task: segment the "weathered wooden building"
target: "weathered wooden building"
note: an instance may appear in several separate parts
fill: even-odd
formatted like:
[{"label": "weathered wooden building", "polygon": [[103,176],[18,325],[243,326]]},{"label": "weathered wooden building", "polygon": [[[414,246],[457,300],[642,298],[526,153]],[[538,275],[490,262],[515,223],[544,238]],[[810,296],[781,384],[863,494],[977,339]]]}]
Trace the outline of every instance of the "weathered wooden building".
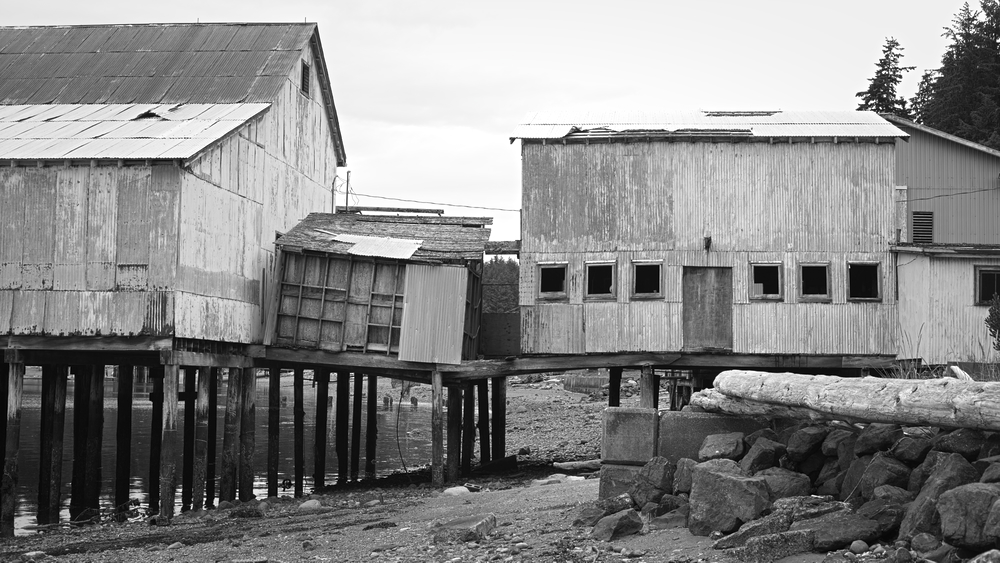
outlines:
[{"label": "weathered wooden building", "polygon": [[887,119],[910,135],[906,142],[898,143],[896,149],[896,180],[899,244],[895,245],[899,286],[899,358],[918,359],[930,364],[960,363],[974,371],[982,367],[975,364],[995,363],[1000,359],[993,349],[984,322],[992,296],[1000,290],[1000,152],[895,116],[887,115]]},{"label": "weathered wooden building", "polygon": [[896,140],[907,134],[872,112],[665,112],[531,113],[511,134],[522,143],[521,349],[524,354],[661,354],[650,362],[675,367],[763,366],[834,371],[884,365],[896,356],[896,269],[890,246],[895,242]]}]

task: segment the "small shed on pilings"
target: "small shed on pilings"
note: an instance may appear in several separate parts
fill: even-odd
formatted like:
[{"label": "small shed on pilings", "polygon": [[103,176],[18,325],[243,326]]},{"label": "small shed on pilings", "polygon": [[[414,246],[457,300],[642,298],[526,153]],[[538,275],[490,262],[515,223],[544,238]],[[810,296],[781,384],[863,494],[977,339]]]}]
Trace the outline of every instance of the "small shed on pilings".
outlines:
[{"label": "small shed on pilings", "polygon": [[264,344],[275,346],[390,355],[404,361],[450,364],[477,358],[482,300],[482,277],[484,246],[489,237],[491,218],[364,215],[341,213],[313,213],[275,242],[279,255],[279,286],[273,287]]}]

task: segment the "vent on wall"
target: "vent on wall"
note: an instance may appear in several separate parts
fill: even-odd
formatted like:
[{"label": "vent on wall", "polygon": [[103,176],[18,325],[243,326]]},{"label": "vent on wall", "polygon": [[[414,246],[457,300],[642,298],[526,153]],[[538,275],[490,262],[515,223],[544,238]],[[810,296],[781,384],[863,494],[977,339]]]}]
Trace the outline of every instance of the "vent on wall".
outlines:
[{"label": "vent on wall", "polygon": [[309,96],[310,90],[310,67],[305,61],[301,61],[301,72],[300,89],[304,95]]},{"label": "vent on wall", "polygon": [[927,211],[914,211],[912,214],[912,242],[915,244],[931,244],[934,242],[933,235],[933,212]]}]

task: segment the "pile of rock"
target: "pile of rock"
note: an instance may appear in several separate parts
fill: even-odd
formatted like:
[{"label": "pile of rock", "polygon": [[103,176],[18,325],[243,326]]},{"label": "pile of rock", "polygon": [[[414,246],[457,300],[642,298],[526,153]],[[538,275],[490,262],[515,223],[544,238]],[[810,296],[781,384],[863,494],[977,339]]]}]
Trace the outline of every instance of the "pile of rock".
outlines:
[{"label": "pile of rock", "polygon": [[[577,513],[577,525],[594,525],[592,536],[608,540],[643,528],[644,520],[652,528],[684,525],[695,535],[720,535],[715,545],[744,561],[766,561],[805,551],[867,553],[886,561],[951,561],[968,558],[1000,545],[1000,435],[965,429],[950,431],[872,423],[863,428],[842,424],[799,424],[777,432],[768,428],[748,435],[730,433],[707,436],[699,452],[699,460],[683,459],[674,464],[661,457],[652,459],[637,476],[628,494],[586,505]],[[1000,561],[1000,551],[980,554],[979,560]]]}]

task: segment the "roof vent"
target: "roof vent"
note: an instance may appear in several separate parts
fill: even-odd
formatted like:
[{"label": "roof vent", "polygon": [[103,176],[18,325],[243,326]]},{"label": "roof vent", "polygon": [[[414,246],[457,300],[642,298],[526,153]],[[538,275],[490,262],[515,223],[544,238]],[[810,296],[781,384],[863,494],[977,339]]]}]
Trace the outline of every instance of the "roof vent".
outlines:
[{"label": "roof vent", "polygon": [[912,242],[915,244],[933,244],[933,212],[929,211],[912,211]]}]

